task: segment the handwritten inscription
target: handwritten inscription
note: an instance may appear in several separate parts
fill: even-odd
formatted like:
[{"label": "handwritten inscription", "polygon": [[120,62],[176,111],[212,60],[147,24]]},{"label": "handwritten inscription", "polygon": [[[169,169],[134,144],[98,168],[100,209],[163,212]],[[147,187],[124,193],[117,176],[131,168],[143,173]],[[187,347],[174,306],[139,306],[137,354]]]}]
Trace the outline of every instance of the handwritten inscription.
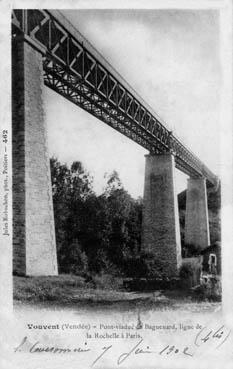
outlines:
[{"label": "handwritten inscription", "polygon": [[211,344],[212,349],[219,349],[228,339],[230,337],[231,331],[223,325],[214,329],[206,327],[202,328],[196,335],[190,346],[182,344],[178,345],[171,342],[161,347],[161,344],[158,344],[153,347],[147,344],[143,337],[119,354],[116,354],[118,346],[118,344],[109,344],[102,346],[96,354],[96,349],[91,348],[87,342],[85,342],[81,345],[77,347],[59,347],[55,345],[44,345],[41,341],[31,342],[26,335],[18,346],[13,350],[16,352],[28,352],[32,354],[37,353],[70,354],[69,353],[85,354],[92,351],[95,356],[90,364],[91,367],[93,367],[101,362],[101,360],[105,357],[113,361],[115,365],[120,366],[130,361],[133,357],[147,356],[148,355],[153,356],[157,355],[164,358],[171,357],[176,357],[181,355],[191,359],[199,349],[199,346]]},{"label": "handwritten inscription", "polygon": [[199,347],[207,342],[212,342],[217,343],[216,349],[217,348],[218,348],[224,344],[224,343],[228,338],[231,332],[231,330],[227,329],[223,324],[221,327],[216,330],[209,329],[208,327],[205,327],[197,334],[194,342],[197,347]]},{"label": "handwritten inscription", "polygon": [[27,336],[25,337],[24,337],[20,344],[13,350],[16,352],[26,352],[24,351],[31,353],[53,353],[58,354],[75,353],[82,353],[91,351],[91,349],[87,347],[86,348],[87,344],[85,341],[84,346],[85,347],[76,347],[72,348],[66,347],[58,347],[54,345],[50,346],[45,346],[39,341],[34,342],[36,343],[31,344],[29,341]]}]

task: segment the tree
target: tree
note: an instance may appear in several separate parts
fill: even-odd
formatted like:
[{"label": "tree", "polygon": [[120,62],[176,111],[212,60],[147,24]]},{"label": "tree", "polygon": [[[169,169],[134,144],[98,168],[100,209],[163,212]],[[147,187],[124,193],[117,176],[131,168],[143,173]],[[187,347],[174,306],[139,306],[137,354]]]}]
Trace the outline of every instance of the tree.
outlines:
[{"label": "tree", "polygon": [[87,256],[83,250],[78,240],[74,240],[70,243],[63,243],[63,246],[60,251],[60,264],[61,272],[65,273],[80,274],[86,275],[88,271],[88,260]]},{"label": "tree", "polygon": [[56,158],[51,158],[51,164],[52,186],[54,206],[54,211],[59,268],[59,272],[70,273],[98,273],[105,272],[113,274],[111,275],[128,273],[128,264],[131,258],[133,261],[138,255],[140,247],[142,201],[133,199],[124,188],[117,172],[115,171],[106,176],[107,181],[104,193],[98,196],[94,193],[92,184],[93,180],[89,173],[86,171],[81,162],[77,161],[73,162],[70,168],[66,165],[59,162]]},{"label": "tree", "polygon": [[115,265],[121,273],[125,273],[125,266],[129,257],[138,253],[139,248],[141,224],[141,208],[140,201],[134,200],[124,188],[117,172],[113,171],[108,177],[107,184],[103,196],[106,202],[107,216],[109,227],[109,233],[108,237],[109,239],[106,251],[110,261]]},{"label": "tree", "polygon": [[119,176],[118,172],[114,170],[113,172],[109,174],[105,173],[105,178],[107,178],[107,182],[106,186],[104,190],[104,196],[107,197],[109,196],[117,190],[123,189],[123,186],[119,177]]},{"label": "tree", "polygon": [[66,227],[70,212],[69,210],[70,188],[70,171],[66,165],[61,163],[54,157],[50,159],[50,161],[52,188],[54,215],[55,227],[58,261],[59,271],[62,261],[62,249],[64,245],[67,236]]},{"label": "tree", "polygon": [[[85,213],[85,202],[87,198],[93,194],[92,185],[92,179],[88,172],[86,172],[81,163],[77,161],[72,164],[70,170],[65,164],[61,164],[55,157],[50,160],[52,183],[52,188],[55,224],[59,271],[64,272],[73,272],[75,268],[74,265],[80,266],[83,265],[83,269],[87,268],[84,261],[85,257],[81,242],[79,241],[80,235],[82,232],[81,225],[81,221]],[[79,262],[82,258],[83,263]]]}]

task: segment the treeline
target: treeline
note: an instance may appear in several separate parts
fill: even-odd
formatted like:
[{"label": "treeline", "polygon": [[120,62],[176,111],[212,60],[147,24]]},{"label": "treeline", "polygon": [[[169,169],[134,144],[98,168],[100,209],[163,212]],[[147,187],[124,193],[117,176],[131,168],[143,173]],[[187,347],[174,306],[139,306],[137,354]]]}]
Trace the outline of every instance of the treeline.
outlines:
[{"label": "treeline", "polygon": [[[153,254],[141,252],[142,202],[141,198],[135,199],[125,190],[116,171],[106,176],[106,184],[102,195],[97,195],[93,189],[93,178],[85,169],[80,161],[74,161],[70,167],[59,162],[56,158],[52,158],[50,162],[51,166],[52,186],[59,272],[86,275],[106,273],[114,276],[135,277],[163,277],[163,270],[160,260],[154,258]],[[220,188],[213,193],[209,193],[209,207],[211,238],[211,243],[220,240]],[[182,257],[190,257],[200,253],[195,247],[184,245],[184,231],[185,215],[186,191],[178,195],[182,248]]]},{"label": "treeline", "polygon": [[59,162],[55,157],[50,160],[51,166],[52,186],[58,260],[60,273],[68,273],[88,275],[99,273],[108,273],[113,275],[132,276],[142,273],[141,259],[139,259],[141,239],[142,199],[134,200],[124,188],[116,171],[106,176],[106,185],[102,194],[98,196],[93,189],[93,178],[85,169],[80,161],[76,161],[69,167]]}]

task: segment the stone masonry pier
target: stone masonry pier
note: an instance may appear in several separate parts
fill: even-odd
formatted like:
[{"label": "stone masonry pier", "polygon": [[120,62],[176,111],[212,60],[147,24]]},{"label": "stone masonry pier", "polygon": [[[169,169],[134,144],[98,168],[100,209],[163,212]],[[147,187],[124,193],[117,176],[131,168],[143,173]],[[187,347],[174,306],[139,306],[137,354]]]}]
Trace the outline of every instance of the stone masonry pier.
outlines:
[{"label": "stone masonry pier", "polygon": [[206,180],[203,178],[188,178],[188,184],[186,202],[185,230],[185,245],[193,245],[201,249],[206,248],[210,243],[209,227],[208,212],[207,201]]},{"label": "stone masonry pier", "polygon": [[161,155],[146,155],[145,179],[143,213],[142,238],[142,249],[143,251],[152,253],[162,266],[163,275],[170,277],[177,276],[181,260],[181,251],[180,234],[179,219],[177,197],[175,191],[175,180],[174,176],[175,168],[174,156],[169,153]]},{"label": "stone masonry pier", "polygon": [[13,140],[12,144],[13,166],[13,272],[21,275],[57,275],[57,262],[55,236],[53,208],[51,186],[51,180],[44,109],[43,104],[43,91],[44,87],[42,63],[42,55],[25,42],[18,39],[13,41],[12,56],[12,126]]}]

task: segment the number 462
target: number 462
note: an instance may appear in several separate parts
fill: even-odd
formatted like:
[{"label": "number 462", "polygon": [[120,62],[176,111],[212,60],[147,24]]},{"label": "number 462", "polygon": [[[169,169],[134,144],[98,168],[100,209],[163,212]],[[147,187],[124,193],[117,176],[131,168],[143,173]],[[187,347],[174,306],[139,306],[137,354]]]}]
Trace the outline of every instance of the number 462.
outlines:
[{"label": "number 462", "polygon": [[7,130],[3,130],[2,136],[4,144],[5,143],[9,142],[8,141],[8,131]]}]

